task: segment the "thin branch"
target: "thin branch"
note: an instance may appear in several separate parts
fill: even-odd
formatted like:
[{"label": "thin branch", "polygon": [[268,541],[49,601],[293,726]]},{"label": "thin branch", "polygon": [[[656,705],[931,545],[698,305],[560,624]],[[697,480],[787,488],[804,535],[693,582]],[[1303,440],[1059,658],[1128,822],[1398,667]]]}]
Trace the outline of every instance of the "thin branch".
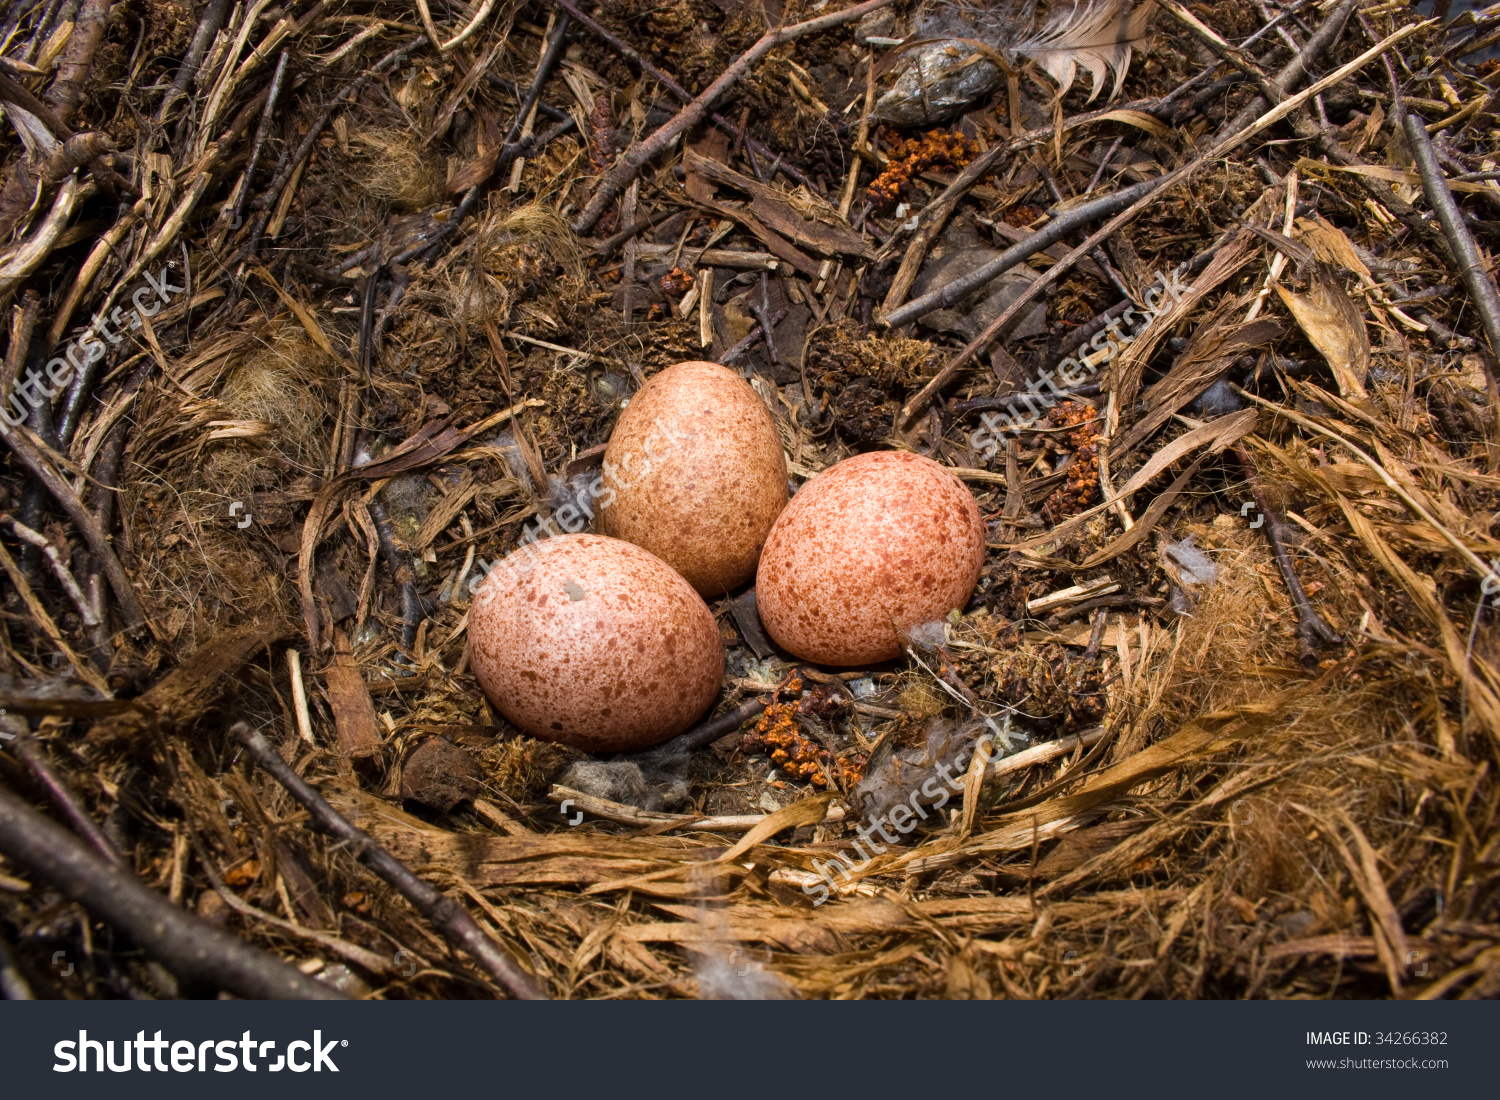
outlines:
[{"label": "thin branch", "polygon": [[499,171],[500,163],[508,151],[512,151],[509,159],[513,160],[515,156],[514,150],[525,125],[525,121],[539,102],[543,87],[563,54],[570,17],[564,12],[557,20],[553,36],[539,60],[530,86],[520,104],[516,115],[497,154],[495,172]]},{"label": "thin branch", "polygon": [[[1339,38],[1350,15],[1358,5],[1358,0],[1342,0],[1317,29],[1300,51],[1273,77],[1272,84],[1283,92],[1289,91],[1309,72],[1312,65]],[[1236,133],[1255,119],[1269,104],[1263,96],[1256,96],[1220,130],[1220,136]]]},{"label": "thin branch", "polygon": [[228,220],[232,227],[240,222],[267,135],[283,85],[290,51],[282,49],[253,141],[250,158],[234,197],[233,208]]},{"label": "thin branch", "polygon": [[[1439,166],[1432,142],[1422,118],[1408,110],[1403,118],[1404,130],[1429,204],[1436,214],[1449,244],[1458,262],[1459,272],[1495,355],[1500,356],[1500,296],[1487,271],[1473,237],[1464,223],[1463,216]],[[1481,357],[1486,371],[1493,379],[1497,377],[1493,358]]]},{"label": "thin branch", "polygon": [[293,796],[310,814],[312,827],[343,842],[355,857],[404,896],[454,943],[477,961],[516,999],[547,999],[537,983],[482,931],[463,908],[419,878],[376,842],[341,816],[330,804],[283,760],[266,738],[241,721],[232,727],[229,734],[247,749],[254,761]]},{"label": "thin branch", "polygon": [[78,797],[56,772],[29,733],[13,741],[9,746],[12,752],[25,763],[35,780],[47,791],[48,795],[76,832],[86,840],[110,865],[129,870],[122,855],[91,816]]},{"label": "thin branch", "polygon": [[601,181],[586,207],[573,224],[575,233],[586,234],[646,163],[665,150],[675,138],[699,123],[716,101],[772,49],[787,42],[847,23],[890,4],[894,0],[867,0],[846,10],[826,15],[791,26],[770,30],[671,120],[619,158]]},{"label": "thin branch", "polygon": [[111,5],[109,0],[85,0],[77,15],[54,80],[45,97],[45,101],[53,110],[57,118],[65,124],[69,122],[84,94],[83,85],[90,71],[95,54],[104,37],[107,18]]},{"label": "thin branch", "polygon": [[83,536],[110,583],[128,627],[134,629],[144,625],[146,616],[138,597],[106,534],[88,510],[73,493],[66,482],[36,448],[15,429],[0,421],[0,440],[4,441],[33,475],[55,498]]},{"label": "thin branch", "polygon": [[1176,185],[1185,183],[1204,167],[1220,159],[1247,140],[1293,112],[1314,96],[1346,79],[1395,45],[1429,26],[1430,20],[1400,28],[1337,70],[1273,108],[1193,161],[1149,182],[1153,187],[1052,266],[1023,292],[967,346],[948,361],[917,395],[910,399],[899,415],[898,424],[903,426],[925,410],[934,395],[950,382],[960,367],[986,346],[1048,287],[1070,270],[1079,260],[1125,225],[1153,201],[1156,189],[1169,183]]},{"label": "thin branch", "polygon": [[936,310],[942,309],[962,300],[975,290],[1092,221],[1112,215],[1150,194],[1171,177],[1164,175],[1131,186],[1083,204],[1059,216],[1044,227],[961,278],[948,282],[886,315],[883,323],[892,328],[900,327]]},{"label": "thin branch", "polygon": [[189,85],[193,83],[209,47],[223,25],[231,6],[229,0],[210,0],[196,28],[187,52],[174,77],[172,85],[164,96],[156,116],[157,123],[165,121],[168,113],[176,102],[186,95]]},{"label": "thin branch", "polygon": [[[659,83],[685,105],[695,98],[669,75],[653,64],[637,50],[591,18],[569,0],[551,0],[554,4],[585,26],[600,39]],[[756,155],[776,160],[775,170],[782,172],[793,181],[816,191],[821,190],[810,178],[795,168],[785,163],[765,145],[746,133],[742,139],[751,156],[752,164]],[[717,112],[710,111],[709,118],[724,133],[737,138],[740,134],[739,127]],[[768,177],[761,182],[770,182]]]},{"label": "thin branch", "polygon": [[1317,648],[1342,644],[1343,639],[1318,614],[1296,574],[1286,543],[1287,530],[1282,516],[1272,507],[1256,480],[1256,467],[1242,443],[1236,442],[1232,448],[1240,465],[1260,514],[1265,518],[1264,531],[1272,550],[1274,559],[1298,616],[1296,632],[1300,660],[1306,668],[1316,668],[1318,663]]},{"label": "thin branch", "polygon": [[38,548],[47,559],[64,590],[74,605],[85,625],[91,627],[99,625],[99,618],[56,547],[46,536],[34,530],[13,517],[4,517],[18,537]]},{"label": "thin branch", "polygon": [[428,5],[427,0],[417,0],[417,6],[422,23],[430,39],[440,52],[447,52],[464,41],[478,30],[493,8],[495,0],[485,0],[480,9],[466,27],[446,43],[441,42]]},{"label": "thin branch", "polygon": [[656,753],[686,751],[701,749],[734,732],[747,721],[761,714],[767,707],[765,699],[757,698],[746,701],[733,710],[724,713],[682,733],[665,744],[651,751]]},{"label": "thin branch", "polygon": [[[724,354],[721,362],[726,366],[747,352],[765,336],[768,348],[772,348],[772,329],[787,314],[783,309],[754,324],[747,334]],[[774,350],[771,356],[774,362]]]},{"label": "thin branch", "polygon": [[281,167],[264,193],[250,205],[266,212],[274,207],[277,199],[298,166],[310,155],[322,132],[338,109],[347,101],[352,99],[371,79],[403,61],[410,53],[429,39],[424,35],[420,35],[388,53],[338,92],[317,116],[294,152]]},{"label": "thin branch", "polygon": [[51,820],[38,813],[9,790],[0,785],[0,853],[121,931],[186,984],[220,989],[248,999],[345,1000],[346,996],[269,954],[247,944],[175,906],[128,873],[108,863]]},{"label": "thin branch", "polygon": [[4,545],[0,542],[0,568],[9,578],[22,602],[30,613],[33,621],[61,652],[81,679],[106,699],[111,694],[106,680],[69,646],[51,617],[36,595],[26,575],[13,559]]}]

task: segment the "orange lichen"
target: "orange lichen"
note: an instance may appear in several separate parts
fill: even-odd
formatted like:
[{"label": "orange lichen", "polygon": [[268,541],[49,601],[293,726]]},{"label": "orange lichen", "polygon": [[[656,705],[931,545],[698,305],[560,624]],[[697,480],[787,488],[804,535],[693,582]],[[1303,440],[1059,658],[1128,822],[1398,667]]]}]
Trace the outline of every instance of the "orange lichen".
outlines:
[{"label": "orange lichen", "polygon": [[683,295],[694,283],[694,277],[684,271],[679,267],[674,267],[672,271],[660,278],[659,285],[666,294],[676,297]]},{"label": "orange lichen", "polygon": [[254,882],[260,877],[261,865],[259,861],[253,858],[231,869],[224,874],[224,882],[232,888],[241,888]]},{"label": "orange lichen", "polygon": [[794,674],[776,689],[773,700],[750,733],[745,737],[740,746],[746,753],[765,752],[775,764],[792,777],[809,782],[815,787],[822,788],[828,785],[825,768],[832,769],[833,755],[802,735],[797,729],[795,718],[801,705],[799,701],[776,702],[781,694],[798,695],[802,689],[802,680]]},{"label": "orange lichen", "polygon": [[889,150],[889,162],[877,178],[869,185],[868,195],[878,206],[896,201],[911,178],[926,169],[940,165],[957,168],[967,165],[979,151],[978,143],[959,133],[936,130],[917,137],[897,140]]},{"label": "orange lichen", "polygon": [[1072,450],[1073,460],[1066,470],[1066,483],[1051,496],[1043,508],[1043,516],[1053,524],[1080,511],[1090,503],[1098,493],[1099,473],[1098,443],[1102,437],[1098,430],[1098,410],[1084,402],[1063,402],[1050,412],[1048,419],[1055,427],[1072,428],[1065,437]]}]

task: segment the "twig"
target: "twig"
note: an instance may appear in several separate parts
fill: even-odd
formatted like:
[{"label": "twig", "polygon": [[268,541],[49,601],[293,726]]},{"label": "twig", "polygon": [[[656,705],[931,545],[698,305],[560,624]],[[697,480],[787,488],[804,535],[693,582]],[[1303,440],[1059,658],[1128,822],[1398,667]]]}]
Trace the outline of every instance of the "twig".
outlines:
[{"label": "twig", "polygon": [[102,235],[69,286],[61,306],[56,309],[48,335],[49,347],[56,347],[61,341],[76,309],[95,278],[106,262],[114,256],[116,247],[152,204],[142,197],[130,211],[124,213],[108,231]]},{"label": "twig", "polygon": [[539,60],[530,86],[520,104],[515,117],[496,156],[498,172],[499,162],[506,152],[517,143],[528,119],[539,101],[542,89],[562,55],[565,46],[570,17],[566,12],[559,16],[551,39]]},{"label": "twig", "polygon": [[[563,54],[569,17],[563,14],[554,30],[553,36],[539,61],[531,84],[503,141],[484,179],[493,179],[506,167],[535,148],[542,148],[575,126],[576,122],[570,116],[538,137],[532,134],[520,136],[539,99],[543,86]],[[483,182],[469,187],[459,205],[429,241],[423,241],[388,261],[391,266],[399,265],[419,255],[429,263],[436,258],[448,237],[452,235],[476,206]],[[377,335],[382,331],[399,298],[399,291],[394,290],[376,329]]]},{"label": "twig", "polygon": [[[509,92],[520,100],[526,95],[519,85],[512,81],[493,73],[485,73],[485,79],[493,86]],[[556,121],[565,121],[573,117],[566,112],[545,102],[537,101],[536,106],[537,112]]]},{"label": "twig", "polygon": [[881,315],[888,314],[899,307],[917,276],[922,262],[931,244],[942,230],[959,202],[973,185],[986,174],[1003,155],[1012,151],[1011,144],[997,144],[964,167],[951,184],[919,214],[919,227],[908,246],[881,309]]},{"label": "twig", "polygon": [[1343,640],[1318,614],[1296,574],[1286,543],[1287,530],[1280,514],[1273,509],[1255,480],[1256,468],[1242,443],[1235,442],[1233,450],[1249,485],[1257,508],[1265,518],[1264,531],[1298,617],[1296,632],[1300,659],[1305,667],[1314,668],[1318,662],[1316,650],[1321,647],[1341,645]]},{"label": "twig", "polygon": [[[1273,86],[1283,92],[1289,91],[1309,72],[1312,65],[1339,37],[1350,15],[1358,5],[1358,0],[1343,0],[1327,17],[1303,47],[1272,79]],[[1257,95],[1219,131],[1221,136],[1235,133],[1245,127],[1268,107],[1266,98]]]},{"label": "twig", "polygon": [[0,436],[33,475],[54,497],[81,533],[109,581],[129,628],[136,629],[145,624],[145,612],[124,569],[106,535],[92,515],[73,493],[67,483],[35,448],[14,429],[0,420]]},{"label": "twig", "polygon": [[179,99],[186,95],[189,86],[194,80],[210,45],[222,27],[230,9],[230,0],[210,0],[196,28],[188,50],[174,77],[172,85],[164,96],[157,113],[157,123],[163,122],[171,109]]},{"label": "twig", "polygon": [[590,255],[605,259],[612,254],[614,250],[634,236],[667,220],[673,216],[662,209],[654,213],[636,219],[633,223],[597,244],[590,252]]},{"label": "twig", "polygon": [[85,0],[78,13],[54,81],[44,99],[63,123],[69,122],[83,96],[83,86],[91,67],[94,56],[104,36],[106,20],[110,9],[110,0]]},{"label": "twig", "polygon": [[[1102,247],[1095,247],[1089,255],[1117,291],[1126,299],[1133,299],[1132,291],[1124,283],[1120,275],[1114,268]],[[1056,203],[1063,204],[1066,200],[1051,171],[1044,162],[1039,160],[1037,166],[1040,175]]]},{"label": "twig", "polygon": [[1085,196],[1091,194],[1102,178],[1106,167],[1123,141],[1123,137],[1116,137],[1114,141],[1102,158],[1094,174],[1084,192]]},{"label": "twig", "polygon": [[745,722],[759,715],[766,709],[767,703],[764,699],[756,698],[743,703],[733,710],[724,713],[680,734],[663,745],[650,751],[667,753],[699,750],[734,732]]},{"label": "twig", "polygon": [[402,610],[402,648],[410,652],[421,623],[426,614],[424,605],[417,593],[414,566],[403,548],[397,545],[393,526],[383,503],[377,498],[372,498],[366,506],[374,523],[382,554],[395,582],[401,587]]},{"label": "twig", "polygon": [[1216,161],[1253,136],[1290,114],[1314,96],[1342,81],[1391,48],[1429,25],[1428,21],[1402,27],[1332,73],[1274,107],[1247,126],[1219,143],[1197,158],[1161,177],[1148,181],[1154,186],[1052,266],[1023,292],[965,348],[950,359],[919,393],[910,399],[899,415],[898,424],[903,426],[926,409],[931,400],[970,358],[987,345],[1024,309],[1083,257],[1128,222],[1152,201],[1156,188],[1169,183],[1182,184],[1207,165]]},{"label": "twig", "polygon": [[[696,831],[736,833],[748,832],[766,820],[768,814],[708,816],[651,811],[593,796],[562,785],[554,785],[548,794],[549,801],[558,802],[568,801],[579,810],[600,818],[639,828],[647,828],[656,834],[684,829]],[[824,824],[836,823],[845,819],[846,813],[842,806],[830,807]]]},{"label": "twig", "polygon": [[79,677],[106,698],[111,694],[106,681],[67,644],[51,617],[36,595],[31,585],[4,545],[0,543],[0,567],[8,577],[35,622],[70,663]]},{"label": "twig", "polygon": [[[1459,266],[1459,272],[1484,329],[1494,355],[1500,356],[1500,294],[1489,276],[1472,235],[1464,223],[1463,216],[1439,166],[1431,139],[1420,116],[1407,111],[1403,120],[1404,128],[1428,202],[1436,214]],[[1497,377],[1495,361],[1492,357],[1480,357],[1492,381]]]},{"label": "twig", "polygon": [[0,369],[0,402],[8,399],[27,357],[40,307],[40,297],[35,291],[27,290],[23,296],[21,307],[13,312],[10,339],[3,365]]},{"label": "twig", "polygon": [[[80,186],[77,176],[72,174],[66,178],[47,212],[29,238],[25,239],[9,252],[0,267],[0,299],[7,295],[35,272],[49,256],[69,223],[75,206],[90,198],[97,189],[97,185],[92,181]],[[8,233],[14,227],[14,223],[0,226]],[[0,193],[0,208],[4,207],[5,194]]]},{"label": "twig", "polygon": [[1033,746],[1011,755],[992,760],[987,766],[984,781],[986,785],[1006,776],[1033,766],[1049,762],[1071,753],[1082,747],[1091,747],[1105,737],[1108,730],[1103,726]]},{"label": "twig", "polygon": [[27,768],[71,825],[104,859],[114,866],[128,870],[126,862],[121,854],[94,820],[77,796],[54,770],[30,734],[24,734],[9,745],[11,751],[26,764]]},{"label": "twig", "polygon": [[[548,48],[542,51],[532,82],[533,94],[527,97],[532,102],[518,114],[511,128],[517,140],[523,140],[533,136],[541,88],[546,78],[543,71],[555,65],[560,44],[566,41],[566,24],[569,18],[565,13],[560,15],[563,26],[559,27],[559,12],[549,11],[547,25],[544,32],[544,39],[551,38]],[[525,168],[525,158],[516,157],[510,167],[509,181],[500,190],[518,193]],[[634,276],[631,271],[627,276],[627,281]],[[520,123],[520,130],[516,132],[516,123]],[[556,38],[551,37],[556,30]]]},{"label": "twig", "polygon": [[[693,100],[693,96],[670,76],[654,65],[637,50],[602,26],[568,0],[551,0],[555,5],[565,11],[620,54],[658,82],[685,105]],[[746,133],[743,139],[758,179],[766,183],[778,169],[794,182],[799,183],[814,191],[820,190],[814,181],[793,167],[785,163],[766,146]],[[719,113],[710,110],[708,117],[720,130],[734,137],[739,138],[739,128]],[[762,177],[754,160],[757,155],[776,159],[771,172]]]},{"label": "twig", "polygon": [[[726,365],[738,358],[750,349],[764,336],[770,348],[770,332],[772,327],[785,317],[786,311],[782,310],[769,317],[767,321],[757,322],[742,339],[724,353],[721,362]],[[772,356],[774,362],[774,352]]]},{"label": "twig", "polygon": [[228,218],[229,226],[234,227],[240,223],[270,124],[282,89],[289,56],[288,50],[283,49],[280,55],[262,114],[252,144],[250,158],[234,197],[232,210]]},{"label": "twig", "polygon": [[223,990],[248,999],[347,1000],[339,991],[303,975],[300,971],[183,911],[124,871],[104,861],[81,842],[0,785],[0,853],[117,928],[185,983]]},{"label": "twig", "polygon": [[45,536],[12,517],[5,517],[18,537],[38,548],[47,559],[64,590],[73,603],[85,625],[91,627],[99,625],[100,620],[54,544]]},{"label": "twig", "polygon": [[779,363],[774,340],[774,327],[783,313],[774,318],[770,317],[769,296],[769,275],[764,269],[760,273],[759,286],[760,294],[758,303],[751,306],[752,311],[759,322],[763,332],[769,359],[772,364]]},{"label": "twig", "polygon": [[371,79],[403,61],[411,52],[428,40],[423,34],[387,54],[339,91],[325,106],[315,119],[295,151],[281,166],[265,192],[250,205],[264,212],[273,207],[282,190],[298,166],[310,155],[322,132],[341,105],[359,92]]},{"label": "twig", "polygon": [[[904,256],[883,308],[888,312],[899,304],[915,279],[926,251],[947,222],[958,202],[977,181],[994,168],[997,161],[1007,154],[1019,152],[1055,137],[1056,125],[1049,124],[1015,136],[1008,142],[995,145],[967,165],[942,193],[917,214],[920,225]],[[1147,112],[1159,101],[1144,100],[1082,114],[1063,121],[1064,131],[1074,130],[1117,110],[1139,110]],[[886,243],[877,255],[877,263],[885,260],[892,246]],[[866,228],[874,228],[873,222],[866,222]],[[900,294],[894,294],[899,286]]]},{"label": "twig", "polygon": [[42,102],[24,85],[0,72],[0,100],[10,103],[33,115],[60,141],[65,141],[74,135],[72,129],[56,116],[52,109]]},{"label": "twig", "polygon": [[231,728],[230,735],[246,748],[257,764],[282,786],[310,813],[312,827],[345,843],[352,855],[403,895],[453,943],[479,962],[512,996],[518,999],[546,999],[532,977],[524,971],[481,930],[465,909],[417,877],[375,841],[344,819],[300,776],[282,758],[266,738],[241,721]]},{"label": "twig", "polygon": [[1243,53],[1242,49],[1233,46],[1175,0],[1158,0],[1159,7],[1188,29],[1190,33],[1220,58],[1239,70],[1260,88],[1263,96],[1271,103],[1279,102],[1286,88],[1274,84],[1264,74],[1254,60]]},{"label": "twig", "polygon": [[391,960],[367,949],[340,939],[336,936],[300,925],[290,920],[284,920],[251,905],[236,895],[226,885],[213,864],[199,837],[194,833],[191,838],[203,870],[215,892],[231,909],[248,918],[265,923],[289,934],[316,944],[346,960],[380,976],[390,976],[395,969]]},{"label": "twig", "polygon": [[573,230],[581,235],[588,232],[644,165],[666,149],[674,139],[700,122],[718,99],[772,49],[787,42],[852,21],[889,4],[894,0],[867,0],[845,10],[769,31],[671,120],[620,157],[603,178],[581,214],[573,223]]},{"label": "twig", "polygon": [[961,278],[949,282],[885,315],[882,322],[895,329],[929,313],[961,301],[975,290],[1044,249],[1068,236],[1087,223],[1114,214],[1152,192],[1169,179],[1169,175],[1144,181],[1081,205],[1061,215],[1044,227]]},{"label": "twig", "polygon": [[[1209,49],[1232,63],[1260,88],[1262,95],[1254,103],[1281,103],[1285,97],[1285,86],[1279,81],[1268,80],[1250,60],[1238,54],[1232,47],[1173,0],[1162,0],[1167,11],[1185,24]],[[1447,254],[1445,238],[1385,182],[1364,174],[1356,174],[1355,179],[1360,187],[1428,243],[1447,261],[1453,258]],[[1319,126],[1300,111],[1293,118],[1292,127],[1300,137],[1314,141],[1331,162],[1344,167],[1367,167],[1365,161],[1347,151],[1325,126]],[[1399,123],[1400,105],[1398,100],[1393,111],[1393,123]],[[1475,99],[1476,108],[1482,101]],[[1252,317],[1256,307],[1252,306]]]},{"label": "twig", "polygon": [[495,0],[485,0],[480,9],[469,23],[453,38],[445,43],[441,42],[432,18],[427,0],[416,0],[420,16],[429,37],[440,52],[447,52],[467,39],[478,30],[493,8]]}]

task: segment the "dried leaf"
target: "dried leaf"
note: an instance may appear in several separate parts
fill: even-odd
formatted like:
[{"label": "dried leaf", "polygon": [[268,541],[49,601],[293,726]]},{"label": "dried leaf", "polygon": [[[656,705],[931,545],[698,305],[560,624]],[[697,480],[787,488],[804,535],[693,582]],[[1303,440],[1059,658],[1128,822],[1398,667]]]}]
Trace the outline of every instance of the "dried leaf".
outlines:
[{"label": "dried leaf", "polygon": [[1295,226],[1297,238],[1307,244],[1317,259],[1325,263],[1341,267],[1366,279],[1372,278],[1370,271],[1354,250],[1353,245],[1342,231],[1316,215],[1311,217],[1297,219]]},{"label": "dried leaf", "polygon": [[1306,293],[1294,293],[1277,283],[1276,290],[1311,343],[1325,358],[1333,372],[1341,395],[1347,399],[1361,401],[1369,399],[1363,383],[1370,364],[1370,342],[1363,317],[1348,295],[1325,267],[1319,266]]}]

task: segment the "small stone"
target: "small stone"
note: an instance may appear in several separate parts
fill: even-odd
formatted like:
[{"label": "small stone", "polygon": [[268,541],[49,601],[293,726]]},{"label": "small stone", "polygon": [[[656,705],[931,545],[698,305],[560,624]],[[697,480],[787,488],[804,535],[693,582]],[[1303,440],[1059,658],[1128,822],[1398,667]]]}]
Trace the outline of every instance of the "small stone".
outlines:
[{"label": "small stone", "polygon": [[402,770],[401,787],[402,796],[446,812],[460,802],[473,798],[479,789],[480,770],[476,761],[468,752],[440,738],[432,738],[420,745],[406,760]]},{"label": "small stone", "polygon": [[896,37],[897,13],[890,8],[882,8],[864,15],[855,26],[855,41],[862,46],[868,45],[871,38],[887,38]]},{"label": "small stone", "polygon": [[217,927],[222,927],[227,921],[231,913],[229,906],[214,890],[208,890],[201,894],[196,901],[196,909],[198,917]]}]

